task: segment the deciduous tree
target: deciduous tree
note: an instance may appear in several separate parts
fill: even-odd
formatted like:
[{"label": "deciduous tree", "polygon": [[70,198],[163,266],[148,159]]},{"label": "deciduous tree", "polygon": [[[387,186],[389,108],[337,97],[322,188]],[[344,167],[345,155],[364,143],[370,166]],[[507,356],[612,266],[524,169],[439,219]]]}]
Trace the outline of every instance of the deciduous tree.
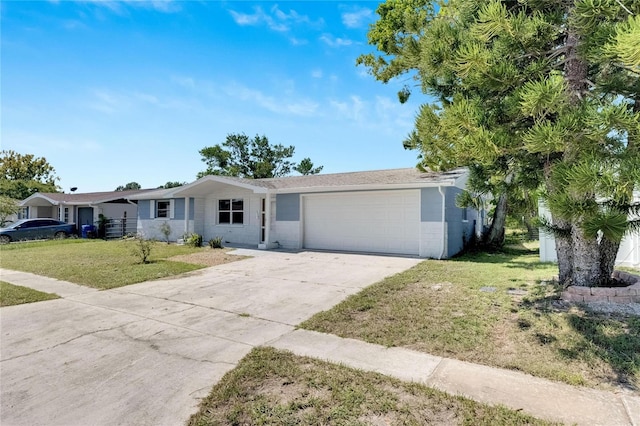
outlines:
[{"label": "deciduous tree", "polygon": [[301,170],[308,173],[318,173],[323,167],[314,168],[310,159],[306,158],[298,165],[291,160],[295,151],[295,147],[278,144],[271,145],[266,136],[256,135],[253,139],[243,134],[228,134],[224,143],[204,148],[199,151],[202,157],[202,161],[207,164],[207,169],[199,173],[198,177],[213,174],[257,179],[262,178],[270,178],[286,176],[293,170]]},{"label": "deciduous tree", "polygon": [[9,217],[14,215],[18,213],[20,209],[20,207],[17,200],[11,198],[0,194],[0,227],[6,225]]},{"label": "deciduous tree", "polygon": [[125,185],[121,185],[116,188],[115,191],[138,190],[139,189],[141,189],[141,185],[139,183],[135,182],[130,182]]},{"label": "deciduous tree", "polygon": [[167,183],[158,187],[158,189],[168,189],[182,186],[187,184],[187,182],[172,181],[168,181]]},{"label": "deciduous tree", "polygon": [[14,199],[21,200],[26,198],[36,192],[58,192],[59,188],[56,183],[59,179],[55,173],[55,169],[47,161],[44,157],[37,157],[32,154],[21,154],[11,150],[4,150],[0,152],[0,194]]}]

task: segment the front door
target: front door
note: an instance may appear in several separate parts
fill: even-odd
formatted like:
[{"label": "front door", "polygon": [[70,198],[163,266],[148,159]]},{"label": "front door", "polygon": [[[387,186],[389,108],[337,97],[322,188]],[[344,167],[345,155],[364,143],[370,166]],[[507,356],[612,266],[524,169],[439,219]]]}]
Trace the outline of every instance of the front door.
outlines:
[{"label": "front door", "polygon": [[93,225],[93,208],[91,207],[82,207],[78,208],[78,217],[77,226],[79,230],[81,229],[82,225]]}]

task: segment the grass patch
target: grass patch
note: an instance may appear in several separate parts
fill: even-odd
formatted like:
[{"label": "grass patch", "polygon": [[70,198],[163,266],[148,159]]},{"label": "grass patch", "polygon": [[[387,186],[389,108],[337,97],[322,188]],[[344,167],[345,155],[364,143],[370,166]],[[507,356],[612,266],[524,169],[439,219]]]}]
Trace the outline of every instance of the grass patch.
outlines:
[{"label": "grass patch", "polygon": [[41,292],[33,289],[8,283],[0,280],[0,307],[23,304],[55,299],[59,298],[59,296],[55,294]]},{"label": "grass patch", "polygon": [[576,385],[599,387],[625,386],[637,390],[640,386],[640,318],[599,314],[564,305],[557,300],[560,288],[552,282],[544,281],[557,273],[556,265],[539,262],[537,253],[511,248],[506,253],[470,254],[447,261],[428,260],[405,272],[388,278],[350,297],[329,311],[320,313],[303,323],[301,327],[388,346],[401,346],[433,354],[496,367],[518,370],[537,376]]},{"label": "grass patch", "polygon": [[493,407],[460,397],[453,396],[416,384],[405,383],[376,373],[361,371],[304,357],[271,348],[255,348],[233,370],[226,374],[202,403],[199,412],[192,416],[188,424],[194,426],[227,424],[232,425],[252,424],[265,425],[329,425],[401,424],[406,425],[445,424],[488,425],[544,425],[548,423],[503,407]]},{"label": "grass patch", "polygon": [[107,289],[175,275],[202,268],[206,265],[166,260],[170,257],[198,252],[205,249],[186,246],[170,245],[158,243],[154,245],[150,255],[148,264],[141,264],[131,251],[136,241],[126,240],[109,241],[97,240],[70,239],[24,243],[17,243],[0,246],[1,266],[5,268],[29,272],[96,288]]}]

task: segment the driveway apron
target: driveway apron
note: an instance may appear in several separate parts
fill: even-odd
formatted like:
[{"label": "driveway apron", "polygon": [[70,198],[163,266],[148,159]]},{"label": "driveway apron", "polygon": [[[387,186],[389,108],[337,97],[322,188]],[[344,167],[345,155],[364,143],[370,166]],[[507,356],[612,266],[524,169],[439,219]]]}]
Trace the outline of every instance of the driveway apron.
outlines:
[{"label": "driveway apron", "polygon": [[296,325],[319,311],[326,310],[372,283],[416,265],[420,259],[369,255],[307,252],[295,253],[271,252],[254,252],[257,257],[193,272],[181,277],[137,284],[106,291],[80,292],[61,299],[0,309],[0,424],[5,425],[167,425],[184,424],[213,385],[255,346],[267,344],[292,331]]}]

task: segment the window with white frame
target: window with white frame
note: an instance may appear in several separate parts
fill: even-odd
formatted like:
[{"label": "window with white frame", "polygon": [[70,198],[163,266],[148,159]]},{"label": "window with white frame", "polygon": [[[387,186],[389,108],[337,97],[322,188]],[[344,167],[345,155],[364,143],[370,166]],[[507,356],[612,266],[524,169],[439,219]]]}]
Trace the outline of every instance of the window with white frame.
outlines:
[{"label": "window with white frame", "polygon": [[218,224],[244,224],[244,204],[243,199],[222,199],[218,201]]},{"label": "window with white frame", "polygon": [[169,218],[170,216],[170,201],[157,201],[156,204],[156,216],[154,217],[161,218]]},{"label": "window with white frame", "polygon": [[27,219],[28,217],[29,207],[27,206],[20,208],[17,213],[17,219]]}]

